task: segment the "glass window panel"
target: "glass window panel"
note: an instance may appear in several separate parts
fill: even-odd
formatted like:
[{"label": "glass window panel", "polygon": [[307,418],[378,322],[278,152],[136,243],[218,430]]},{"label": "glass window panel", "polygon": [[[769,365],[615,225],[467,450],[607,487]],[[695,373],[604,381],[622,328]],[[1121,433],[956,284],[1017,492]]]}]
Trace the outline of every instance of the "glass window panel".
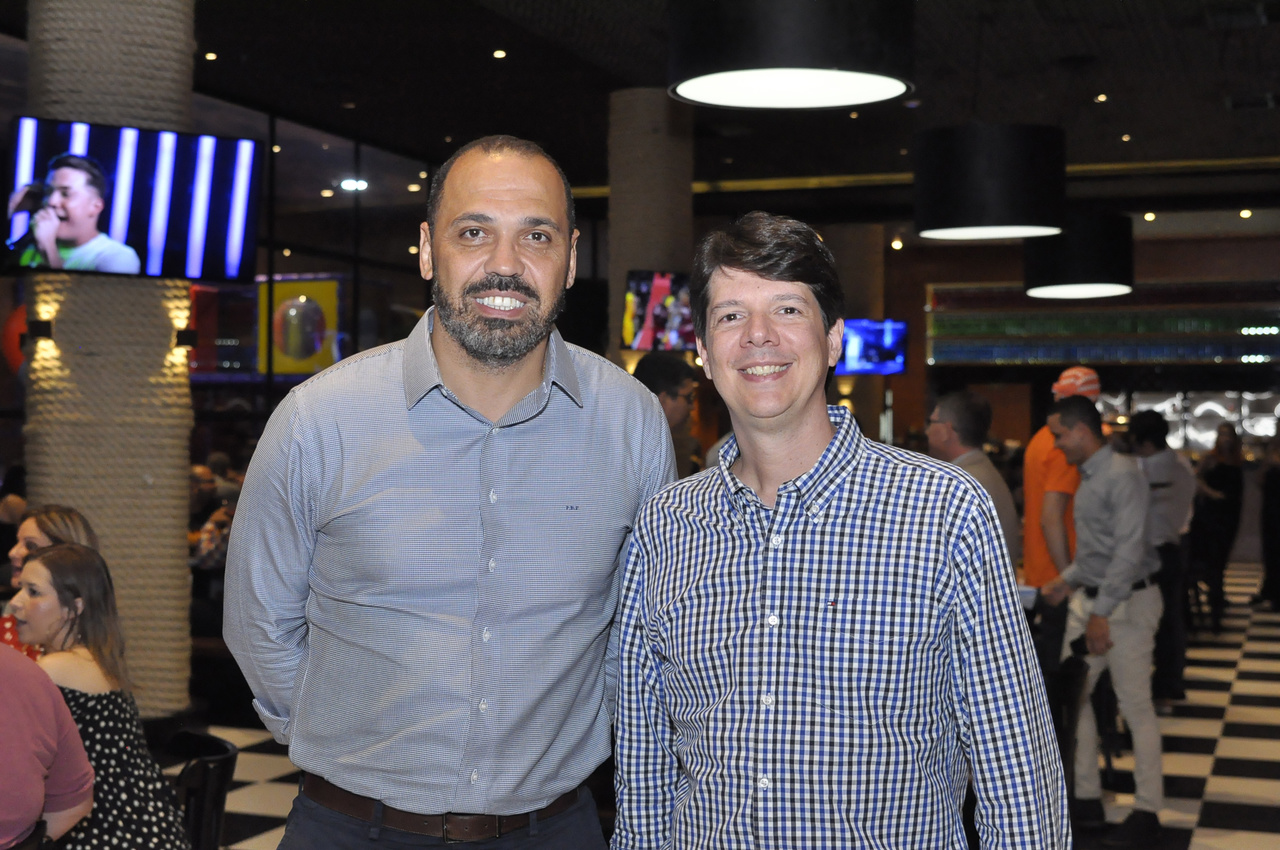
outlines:
[{"label": "glass window panel", "polygon": [[1212,449],[1216,439],[1216,428],[1225,421],[1238,427],[1241,411],[1241,394],[1237,392],[1190,392],[1185,394],[1184,405],[1186,412],[1186,448],[1196,451],[1207,451]]},{"label": "glass window panel", "polygon": [[424,175],[429,173],[425,163],[369,146],[362,146],[360,150],[360,177],[366,181],[368,187],[360,193],[360,257],[394,264],[410,270],[417,269],[417,254],[410,251],[418,247],[420,223],[424,221],[429,182]]},{"label": "glass window panel", "polygon": [[363,350],[405,338],[428,307],[429,286],[417,272],[391,269],[378,265],[365,264],[361,267],[358,333],[358,349]]},{"label": "glass window panel", "polygon": [[353,254],[355,229],[353,190],[342,188],[343,181],[355,179],[355,145],[352,141],[279,119],[276,125],[276,143],[281,149],[274,154],[275,180],[275,243],[278,248],[309,247],[342,254]]}]

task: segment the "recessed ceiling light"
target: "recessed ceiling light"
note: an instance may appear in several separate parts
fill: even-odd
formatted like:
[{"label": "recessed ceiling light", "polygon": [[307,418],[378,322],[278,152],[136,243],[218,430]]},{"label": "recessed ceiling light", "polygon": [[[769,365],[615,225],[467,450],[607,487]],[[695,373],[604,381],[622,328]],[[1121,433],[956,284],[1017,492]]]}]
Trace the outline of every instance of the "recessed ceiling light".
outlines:
[{"label": "recessed ceiling light", "polygon": [[444,141],[447,143],[452,143],[453,139],[452,135],[448,135],[444,137]]},{"label": "recessed ceiling light", "polygon": [[1238,215],[1243,219],[1249,219],[1252,215],[1252,211],[1248,209],[1242,209]]},{"label": "recessed ceiling light", "polygon": [[281,150],[281,146],[277,144],[272,146],[272,152],[275,153],[279,153]]},{"label": "recessed ceiling light", "polygon": [[362,179],[346,178],[341,181],[340,188],[346,191],[362,191],[366,190],[368,186],[367,181]]},{"label": "recessed ceiling light", "polygon": [[907,148],[901,148],[899,151],[900,155],[906,156],[909,152]]},{"label": "recessed ceiling light", "polygon": [[420,171],[418,177],[424,179],[428,177],[428,172],[424,171]]},{"label": "recessed ceiling light", "polygon": [[213,61],[217,59],[217,54],[214,52],[208,52],[204,54],[204,58],[208,61]]},{"label": "recessed ceiling light", "polygon": [[1095,96],[1094,101],[1098,103],[1102,103],[1107,101],[1107,96],[1105,93],[1101,93]]},{"label": "recessed ceiling light", "polygon": [[421,185],[417,183],[408,184],[407,189],[410,192],[417,192],[421,191]]},{"label": "recessed ceiling light", "polygon": [[894,238],[890,244],[891,248],[895,251],[902,250],[904,244],[901,238]]},{"label": "recessed ceiling light", "polygon": [[909,109],[914,109],[920,106],[921,101],[917,99],[911,99],[904,101],[904,106]]},{"label": "recessed ceiling light", "polygon": [[1130,134],[1123,134],[1121,137],[1121,141],[1126,142],[1130,142],[1131,138]]},{"label": "recessed ceiling light", "polygon": [[408,247],[408,251],[411,255],[415,255],[419,253],[419,247],[416,245],[412,245]]},{"label": "recessed ceiling light", "polygon": [[856,111],[854,111],[849,114],[850,119],[856,119],[859,117],[859,113]]},{"label": "recessed ceiling light", "polygon": [[349,101],[341,104],[342,108],[347,109],[356,109],[356,103]]},{"label": "recessed ceiling light", "polygon": [[327,143],[322,143],[321,148],[322,146],[322,150],[327,151],[330,149],[330,145]]},{"label": "recessed ceiling light", "polygon": [[728,165],[733,164],[734,160],[732,157],[722,157],[722,163]]},{"label": "recessed ceiling light", "polygon": [[1156,220],[1156,214],[1153,212],[1148,212],[1143,215],[1144,220],[1150,222]]},{"label": "recessed ceiling light", "polygon": [[287,257],[291,256],[291,249],[288,248],[284,248],[281,252],[283,256]]},{"label": "recessed ceiling light", "polygon": [[333,197],[335,193],[333,189],[327,188],[320,191],[321,196],[326,198]]},{"label": "recessed ceiling light", "polygon": [[507,54],[505,50],[498,49],[493,51],[493,58],[497,59],[501,59],[506,58]]}]

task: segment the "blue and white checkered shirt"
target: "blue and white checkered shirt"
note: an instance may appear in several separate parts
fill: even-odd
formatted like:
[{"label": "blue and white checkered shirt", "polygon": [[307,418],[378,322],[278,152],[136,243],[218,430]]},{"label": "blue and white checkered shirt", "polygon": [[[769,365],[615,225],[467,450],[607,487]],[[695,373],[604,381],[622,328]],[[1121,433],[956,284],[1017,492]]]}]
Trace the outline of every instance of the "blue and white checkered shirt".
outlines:
[{"label": "blue and white checkered shirt", "polygon": [[739,455],[736,443],[727,445],[722,466],[678,483],[647,504],[638,520],[624,573],[615,850],[638,848],[965,848],[960,807],[972,773],[983,848],[1066,848],[1071,842],[1063,774],[1041,679],[991,500],[961,469],[864,439],[848,412],[833,406],[828,412],[838,431],[813,469],[781,487],[772,511],[727,469]]},{"label": "blue and white checkered shirt", "polygon": [[256,697],[255,708],[297,765],[348,790],[406,811],[506,814],[536,810],[582,782],[609,754],[617,662],[605,663],[618,597],[620,555],[641,504],[675,477],[670,431],[657,399],[622,369],[551,334],[542,383],[496,424],[462,405],[442,383],[429,340],[430,312],[405,340],[355,355],[295,388],[273,413],[249,468],[231,534],[226,584],[225,635]]}]

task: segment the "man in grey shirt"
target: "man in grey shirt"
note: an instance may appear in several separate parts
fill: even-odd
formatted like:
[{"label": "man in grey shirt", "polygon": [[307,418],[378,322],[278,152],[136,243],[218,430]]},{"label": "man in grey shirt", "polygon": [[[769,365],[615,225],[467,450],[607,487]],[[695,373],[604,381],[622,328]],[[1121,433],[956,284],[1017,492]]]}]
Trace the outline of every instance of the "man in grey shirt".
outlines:
[{"label": "man in grey shirt", "polygon": [[1008,484],[981,447],[986,441],[992,418],[990,403],[980,395],[969,389],[943,395],[936,403],[925,431],[931,456],[958,466],[976,480],[992,499],[1012,566],[1016,567],[1021,559],[1021,525]]},{"label": "man in grey shirt", "polygon": [[581,782],[610,755],[618,664],[612,626],[618,598],[618,562],[641,503],[674,479],[674,460],[667,422],[657,400],[638,382],[601,357],[565,343],[553,325],[574,276],[576,232],[569,186],[558,166],[533,143],[499,135],[465,145],[434,177],[420,238],[421,273],[432,282],[434,305],[405,340],[356,354],[293,389],[273,413],[248,469],[229,542],[224,634],[252,689],[260,717],[305,775],[281,847],[288,850],[398,846],[499,839],[501,848],[605,847],[596,810]]},{"label": "man in grey shirt", "polygon": [[[1100,415],[1093,402],[1079,395],[1056,401],[1047,420],[1057,446],[1082,475],[1074,507],[1077,542],[1075,560],[1061,576],[1041,589],[1047,601],[1055,605],[1077,588],[1071,600],[1064,649],[1069,653],[1071,642],[1083,634],[1089,654],[1085,694],[1091,693],[1102,672],[1109,667],[1120,710],[1133,737],[1135,796],[1134,809],[1123,824],[1101,838],[1104,846],[1146,848],[1158,841],[1160,826],[1157,814],[1163,803],[1161,736],[1150,689],[1154,639],[1162,611],[1162,598],[1154,577],[1160,562],[1145,533],[1150,490],[1135,458],[1115,453],[1102,436]],[[1087,702],[1077,725],[1075,764],[1075,820],[1081,827],[1103,822],[1096,722]]]}]

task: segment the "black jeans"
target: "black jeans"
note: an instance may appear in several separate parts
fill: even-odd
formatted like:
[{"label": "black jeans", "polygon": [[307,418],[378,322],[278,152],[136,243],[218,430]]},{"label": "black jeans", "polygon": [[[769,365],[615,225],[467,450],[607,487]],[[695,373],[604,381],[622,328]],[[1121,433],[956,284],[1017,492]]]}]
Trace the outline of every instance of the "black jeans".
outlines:
[{"label": "black jeans", "polygon": [[1162,565],[1155,577],[1163,598],[1164,608],[1155,640],[1154,659],[1155,666],[1152,681],[1153,696],[1158,699],[1180,699],[1185,696],[1183,678],[1187,646],[1187,626],[1185,618],[1186,598],[1186,564],[1182,546],[1178,543],[1167,543],[1156,548]]}]

